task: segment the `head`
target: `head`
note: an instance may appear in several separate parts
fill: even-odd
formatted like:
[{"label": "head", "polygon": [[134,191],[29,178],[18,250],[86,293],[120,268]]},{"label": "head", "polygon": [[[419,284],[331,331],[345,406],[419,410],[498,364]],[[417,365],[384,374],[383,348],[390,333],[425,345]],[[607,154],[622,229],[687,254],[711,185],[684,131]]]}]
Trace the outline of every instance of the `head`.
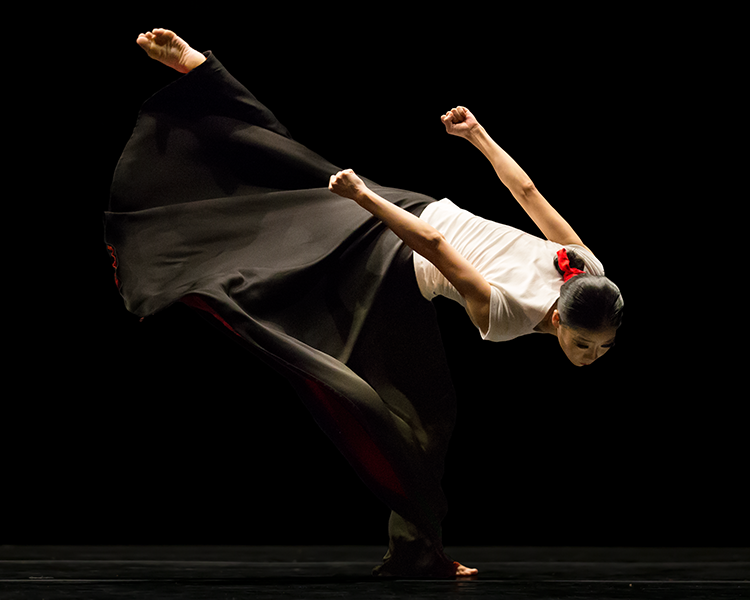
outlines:
[{"label": "head", "polygon": [[[619,289],[609,278],[582,273],[571,277],[563,284],[557,306],[552,316],[552,323],[563,351],[571,362],[578,366],[587,366],[602,356],[613,347],[617,330],[622,322],[623,310],[623,300]],[[572,267],[583,270],[583,261],[571,251],[568,255]],[[563,272],[556,259],[555,263],[561,273]]]}]

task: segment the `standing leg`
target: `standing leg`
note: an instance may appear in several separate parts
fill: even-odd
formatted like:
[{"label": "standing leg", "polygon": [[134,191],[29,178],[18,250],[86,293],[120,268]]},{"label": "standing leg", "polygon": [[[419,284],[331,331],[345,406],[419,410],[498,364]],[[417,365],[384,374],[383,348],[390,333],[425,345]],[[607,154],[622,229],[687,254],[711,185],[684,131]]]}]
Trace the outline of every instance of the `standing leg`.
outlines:
[{"label": "standing leg", "polygon": [[[374,388],[396,418],[407,423],[413,434],[412,459],[420,456],[425,470],[432,474],[434,488],[425,491],[442,521],[447,511],[447,504],[440,486],[447,452],[456,417],[456,400],[434,308],[419,292],[414,273],[411,250],[404,246],[387,277],[347,364]],[[477,571],[456,563],[445,555],[440,534],[410,521],[394,511],[389,518],[389,549],[382,564],[373,573],[382,576],[446,577],[475,575]]]}]

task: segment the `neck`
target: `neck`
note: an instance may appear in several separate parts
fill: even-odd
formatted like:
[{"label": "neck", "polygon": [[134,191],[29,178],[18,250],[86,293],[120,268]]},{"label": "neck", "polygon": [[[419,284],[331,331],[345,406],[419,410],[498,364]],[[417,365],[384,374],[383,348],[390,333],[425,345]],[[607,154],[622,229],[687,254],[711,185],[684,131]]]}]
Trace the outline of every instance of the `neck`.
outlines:
[{"label": "neck", "polygon": [[545,316],[534,329],[535,331],[547,334],[557,335],[557,331],[552,322],[552,318],[557,306],[557,300],[549,310]]}]

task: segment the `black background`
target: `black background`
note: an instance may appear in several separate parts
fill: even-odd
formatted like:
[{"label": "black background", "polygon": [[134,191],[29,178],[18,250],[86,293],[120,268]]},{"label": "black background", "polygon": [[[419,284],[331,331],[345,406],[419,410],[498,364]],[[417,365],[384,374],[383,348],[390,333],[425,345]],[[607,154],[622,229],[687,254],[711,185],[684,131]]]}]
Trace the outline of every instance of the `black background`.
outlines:
[{"label": "black background", "polygon": [[35,133],[24,141],[25,206],[32,226],[23,260],[6,260],[23,271],[5,293],[11,346],[4,426],[4,523],[0,543],[205,544],[387,544],[387,510],[371,495],[312,421],[284,381],[180,305],[141,323],[122,308],[100,225],[111,177],[142,101],[178,75],[147,58],[134,42],[138,33],[156,27],[172,28],[199,50],[210,50],[304,143],[342,168],[351,168],[383,184],[447,198],[483,216],[538,233],[479,153],[466,142],[446,135],[438,116],[457,104],[468,106],[495,139],[522,165],[545,196],[568,219],[623,291],[628,310],[614,350],[597,364],[582,370],[569,365],[552,336],[531,336],[500,345],[482,342],[459,307],[437,300],[459,400],[459,416],[444,483],[451,509],[445,524],[445,545],[746,545],[747,516],[738,493],[747,458],[742,361],[741,291],[734,280],[707,271],[700,245],[730,238],[731,223],[712,194],[714,176],[700,158],[707,145],[695,115],[706,116],[696,96],[711,68],[702,59],[708,43],[698,29],[674,36],[678,18],[657,22],[652,15],[575,13],[516,14],[503,7],[475,11],[470,4],[419,10],[381,5],[228,9],[219,3],[185,15],[133,8],[95,26],[73,26],[49,47],[62,58],[27,69],[45,91],[34,95]]}]

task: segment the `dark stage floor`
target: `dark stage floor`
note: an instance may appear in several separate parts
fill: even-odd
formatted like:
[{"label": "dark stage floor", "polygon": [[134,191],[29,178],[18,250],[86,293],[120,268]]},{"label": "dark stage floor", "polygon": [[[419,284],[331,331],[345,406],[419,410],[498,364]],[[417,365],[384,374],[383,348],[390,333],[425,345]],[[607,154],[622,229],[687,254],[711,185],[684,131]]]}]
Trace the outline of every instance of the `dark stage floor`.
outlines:
[{"label": "dark stage floor", "polygon": [[347,598],[472,598],[523,599],[583,598],[600,600],[630,598],[737,600],[750,598],[750,549],[728,548],[707,549],[601,548],[521,548],[477,547],[448,549],[453,558],[480,569],[480,577],[458,581],[380,580],[370,576],[371,569],[379,560],[383,549],[370,547],[208,547],[181,547],[0,546],[0,600],[82,598],[196,599]]}]

